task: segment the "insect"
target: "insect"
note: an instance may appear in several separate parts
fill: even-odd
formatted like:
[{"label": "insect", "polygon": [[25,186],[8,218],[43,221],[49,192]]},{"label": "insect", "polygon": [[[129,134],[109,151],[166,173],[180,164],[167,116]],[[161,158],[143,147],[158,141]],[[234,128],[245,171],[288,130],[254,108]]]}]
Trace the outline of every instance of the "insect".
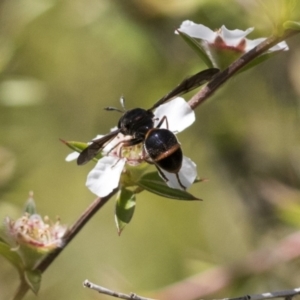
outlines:
[{"label": "insect", "polygon": [[[120,98],[123,111],[113,107],[107,107],[106,110],[123,112],[123,114],[118,123],[117,129],[98,139],[93,140],[91,144],[81,152],[77,160],[77,165],[83,165],[92,159],[105,147],[108,142],[121,133],[125,136],[131,136],[132,138],[121,142],[123,147],[127,147],[137,145],[143,142],[143,156],[145,161],[156,166],[157,170],[165,181],[167,180],[162,170],[175,174],[180,186],[184,189],[186,188],[181,182],[178,175],[182,165],[183,155],[180,145],[174,133],[167,129],[160,128],[165,121],[168,127],[167,117],[163,117],[155,127],[154,122],[155,120],[153,110],[163,104],[178,96],[186,93],[202,85],[211,79],[220,70],[215,68],[211,68],[200,72],[184,80],[175,88],[156,102],[150,109],[136,108],[127,111],[124,106],[124,99]],[[115,147],[119,145],[118,143]]]}]

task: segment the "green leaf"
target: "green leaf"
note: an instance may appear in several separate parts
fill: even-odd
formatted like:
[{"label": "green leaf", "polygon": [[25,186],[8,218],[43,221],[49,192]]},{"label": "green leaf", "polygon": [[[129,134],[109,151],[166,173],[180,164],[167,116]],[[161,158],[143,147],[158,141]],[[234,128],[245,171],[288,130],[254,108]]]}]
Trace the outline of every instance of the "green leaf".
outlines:
[{"label": "green leaf", "polygon": [[292,21],[287,21],[283,23],[283,28],[286,29],[298,30],[299,32],[300,28],[300,22]]},{"label": "green leaf", "polygon": [[87,148],[88,144],[88,143],[79,142],[75,141],[67,141],[60,139],[61,141],[71,149],[75,151],[80,153],[81,152],[86,148]]},{"label": "green leaf", "polygon": [[0,243],[0,254],[4,257],[15,267],[16,267],[20,274],[21,274],[23,269],[23,265],[21,257],[19,256],[17,252],[13,251],[9,245],[5,243],[1,242]]},{"label": "green leaf", "polygon": [[30,215],[36,214],[37,213],[36,208],[35,202],[33,198],[31,196],[27,201],[24,207],[24,212],[26,212]]},{"label": "green leaf", "polygon": [[25,270],[24,275],[25,280],[28,285],[32,291],[36,294],[37,294],[40,288],[41,281],[42,277],[42,275],[41,271],[37,270]]},{"label": "green leaf", "polygon": [[201,178],[197,177],[194,182],[193,184],[207,181],[207,179],[203,178]]},{"label": "green leaf", "polygon": [[182,31],[177,30],[178,33],[189,46],[195,51],[209,68],[213,68],[213,64],[211,60],[207,54],[204,49],[199,42],[185,33],[181,32]]},{"label": "green leaf", "polygon": [[116,206],[115,211],[115,219],[119,235],[120,234],[124,228],[131,220],[133,216],[135,208],[136,203],[136,199],[135,194],[131,191],[124,188],[122,188],[119,192],[117,198]]},{"label": "green leaf", "polygon": [[137,183],[138,186],[150,192],[167,198],[179,200],[202,200],[198,198],[197,198],[191,194],[185,191],[168,187],[165,182],[161,179],[157,172],[152,172],[144,175]]}]

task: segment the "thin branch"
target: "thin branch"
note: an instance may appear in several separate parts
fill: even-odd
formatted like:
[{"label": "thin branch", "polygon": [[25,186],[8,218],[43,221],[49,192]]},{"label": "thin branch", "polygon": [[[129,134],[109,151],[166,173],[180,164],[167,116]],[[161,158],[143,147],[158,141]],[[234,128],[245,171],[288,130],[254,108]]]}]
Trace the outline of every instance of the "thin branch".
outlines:
[{"label": "thin branch", "polygon": [[[239,297],[230,298],[216,299],[217,300],[264,300],[278,298],[285,298],[285,300],[292,300],[293,297],[300,294],[300,288],[294,288],[296,289],[278,291],[274,292],[269,292],[260,294],[248,295],[243,296]],[[95,284],[89,281],[90,280],[86,280],[83,282],[83,286],[94,290],[98,292],[99,293],[118,298],[128,300],[154,300],[156,299],[142,297],[134,293],[126,294],[120,293],[103,287]]]},{"label": "thin branch", "polygon": [[274,292],[270,292],[259,294],[250,295],[246,295],[241,297],[233,298],[229,298],[219,299],[222,300],[262,300],[278,298],[285,298],[286,300],[290,299],[290,300],[295,296],[300,294],[300,288],[294,288],[296,289],[289,290],[285,290]]},{"label": "thin branch", "polygon": [[262,54],[275,45],[282,41],[299,33],[299,31],[291,30],[286,30],[282,36],[272,36],[268,38],[258,45],[249,51],[232,63],[229,67],[217,74],[215,76],[207,85],[191,98],[188,102],[192,109],[194,109],[201,104],[213,94],[218,88],[235,74],[242,68],[248,64],[252,61],[257,57]]},{"label": "thin branch", "polygon": [[23,276],[21,279],[20,277],[20,283],[17,290],[16,290],[15,294],[13,298],[13,300],[22,300],[24,296],[28,290],[28,285]]},{"label": "thin branch", "polygon": [[130,293],[129,295],[117,292],[111,290],[95,284],[89,281],[90,280],[86,280],[83,282],[83,286],[94,290],[102,294],[108,295],[114,297],[122,299],[131,300],[154,300],[156,299],[147,298],[139,296],[138,295],[134,293]]}]

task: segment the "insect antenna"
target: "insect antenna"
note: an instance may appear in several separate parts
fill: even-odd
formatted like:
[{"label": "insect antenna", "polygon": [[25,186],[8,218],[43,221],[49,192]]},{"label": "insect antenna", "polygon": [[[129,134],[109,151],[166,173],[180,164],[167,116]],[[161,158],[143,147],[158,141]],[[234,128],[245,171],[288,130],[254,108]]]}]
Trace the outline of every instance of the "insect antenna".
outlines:
[{"label": "insect antenna", "polygon": [[125,98],[122,96],[121,95],[120,101],[122,108],[122,110],[118,108],[114,107],[105,107],[104,110],[111,111],[116,111],[121,113],[125,113],[126,112],[125,103]]},{"label": "insect antenna", "polygon": [[105,107],[104,110],[109,111],[116,111],[122,113],[124,113],[124,111],[115,107]]},{"label": "insect antenna", "polygon": [[120,98],[120,102],[124,112],[126,111],[125,104],[125,100],[124,96],[121,96]]}]

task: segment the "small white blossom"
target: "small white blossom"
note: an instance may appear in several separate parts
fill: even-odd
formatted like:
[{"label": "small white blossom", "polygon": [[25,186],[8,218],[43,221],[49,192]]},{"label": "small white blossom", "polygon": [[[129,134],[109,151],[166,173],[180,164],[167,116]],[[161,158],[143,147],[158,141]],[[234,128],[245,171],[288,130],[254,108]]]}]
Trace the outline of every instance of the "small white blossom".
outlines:
[{"label": "small white blossom", "polygon": [[[126,164],[133,166],[136,166],[144,162],[143,155],[143,147],[142,143],[138,145],[130,147],[122,147],[119,141],[129,140],[133,137],[129,136],[124,136],[121,134],[117,134],[119,135],[106,145],[102,151],[102,155],[104,155],[97,163],[93,169],[88,175],[86,185],[93,193],[100,197],[105,197],[115,189],[119,184],[121,173],[126,171]],[[165,116],[167,121],[162,124],[161,128],[166,128],[175,133],[181,132],[195,121],[195,113],[183,98],[179,97],[158,107],[154,112],[155,126]],[[178,175],[182,184],[187,188],[193,183],[197,176],[196,165],[188,158],[184,156],[181,168]],[[168,180],[166,184],[173,188],[182,189],[175,174],[161,170]],[[71,154],[66,159],[76,159],[79,155]],[[118,143],[120,145],[115,147]]]},{"label": "small white blossom", "polygon": [[63,245],[63,237],[67,230],[66,226],[60,224],[59,220],[53,223],[49,220],[48,216],[43,219],[39,214],[34,214],[24,213],[24,215],[15,221],[6,216],[4,223],[4,228],[6,237],[10,244],[17,249],[19,245],[24,245],[32,248],[39,252],[45,253]]},{"label": "small white blossom", "polygon": [[[264,38],[260,38],[252,40],[246,38],[246,36],[254,30],[254,28],[249,28],[244,31],[236,29],[234,30],[228,30],[224,25],[218,30],[214,31],[207,27],[201,24],[197,24],[191,21],[184,21],[181,25],[178,31],[184,33],[193,38],[200,40],[200,45],[202,49],[210,59],[215,67],[225,68],[233,61],[256,46],[266,39]],[[286,42],[282,41],[268,50],[267,53],[278,51],[286,51],[289,49]]]}]

